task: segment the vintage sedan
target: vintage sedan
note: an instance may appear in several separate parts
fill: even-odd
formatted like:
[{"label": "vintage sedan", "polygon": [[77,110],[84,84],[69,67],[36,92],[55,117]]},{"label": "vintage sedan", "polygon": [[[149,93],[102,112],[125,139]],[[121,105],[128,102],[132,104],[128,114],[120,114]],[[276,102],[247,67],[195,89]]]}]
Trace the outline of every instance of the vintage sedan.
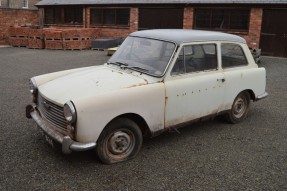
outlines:
[{"label": "vintage sedan", "polygon": [[222,114],[230,123],[238,123],[246,118],[251,101],[256,101],[264,98],[268,95],[265,90],[266,82],[266,70],[255,63],[250,51],[244,39],[238,36],[223,33],[192,30],[150,30],[135,32],[129,35],[113,56],[103,65],[69,70],[37,76],[30,79],[30,88],[33,98],[32,103],[26,107],[26,116],[33,119],[39,128],[44,132],[45,138],[50,144],[60,143],[62,147],[62,152],[67,154],[73,151],[82,151],[94,149],[102,163],[111,164],[127,160],[135,157],[141,148],[144,136],[154,136],[170,129],[175,129],[192,122],[210,118]]}]

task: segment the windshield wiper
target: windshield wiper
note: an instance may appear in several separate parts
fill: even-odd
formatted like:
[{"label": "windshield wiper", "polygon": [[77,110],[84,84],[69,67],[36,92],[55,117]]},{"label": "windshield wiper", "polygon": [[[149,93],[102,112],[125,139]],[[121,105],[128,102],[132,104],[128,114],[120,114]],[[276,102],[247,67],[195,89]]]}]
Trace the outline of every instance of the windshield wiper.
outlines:
[{"label": "windshield wiper", "polygon": [[138,71],[144,72],[148,72],[149,70],[146,69],[138,66],[121,66],[121,68],[126,69],[126,68]]},{"label": "windshield wiper", "polygon": [[122,66],[128,66],[128,64],[126,63],[120,62],[116,61],[118,62],[107,62],[107,64],[111,64],[116,65],[121,67]]},{"label": "windshield wiper", "polygon": [[128,69],[144,72],[148,72],[150,71],[146,69],[138,66],[130,66],[126,63],[121,62],[117,61],[115,62],[107,62],[107,64],[111,64],[119,66],[121,69]]}]

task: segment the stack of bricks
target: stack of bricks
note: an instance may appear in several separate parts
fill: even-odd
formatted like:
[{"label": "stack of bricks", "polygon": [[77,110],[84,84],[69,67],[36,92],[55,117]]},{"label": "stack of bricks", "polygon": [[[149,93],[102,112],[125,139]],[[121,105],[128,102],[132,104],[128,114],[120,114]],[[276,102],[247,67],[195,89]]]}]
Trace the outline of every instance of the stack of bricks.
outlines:
[{"label": "stack of bricks", "polygon": [[44,47],[44,46],[43,29],[30,29],[29,37],[28,42],[28,48],[37,49],[43,49]]},{"label": "stack of bricks", "polygon": [[93,35],[93,29],[67,29],[62,31],[63,47],[66,50],[77,50],[90,49],[91,47],[91,39]]},{"label": "stack of bricks", "polygon": [[43,48],[47,49],[60,50],[76,50],[91,49],[91,40],[97,38],[99,34],[97,29],[88,28],[82,29],[59,29],[51,28],[39,29],[23,27],[10,27],[9,30],[10,41],[10,45],[14,46],[18,46],[39,49],[43,49]]},{"label": "stack of bricks", "polygon": [[11,27],[8,29],[9,37],[9,42],[11,46],[22,47],[26,47],[28,44],[28,38],[30,29],[26,27]]},{"label": "stack of bricks", "polygon": [[45,42],[45,48],[48,49],[59,50],[63,49],[63,43],[62,34],[62,30],[54,29],[43,29],[44,33],[43,31]]}]

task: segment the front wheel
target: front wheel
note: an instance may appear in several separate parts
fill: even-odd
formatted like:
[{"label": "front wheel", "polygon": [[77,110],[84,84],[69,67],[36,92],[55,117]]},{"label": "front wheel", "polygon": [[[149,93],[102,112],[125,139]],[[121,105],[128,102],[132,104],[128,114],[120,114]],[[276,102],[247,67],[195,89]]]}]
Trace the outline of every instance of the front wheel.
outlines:
[{"label": "front wheel", "polygon": [[106,127],[101,134],[97,142],[96,152],[99,158],[103,163],[107,164],[111,164],[120,162],[125,161],[131,159],[135,157],[139,151],[141,147],[143,139],[142,137],[142,133],[138,125],[133,121],[129,119],[123,118],[118,118],[109,123]]},{"label": "front wheel", "polygon": [[238,123],[244,120],[246,117],[249,110],[250,102],[250,96],[248,92],[241,92],[235,99],[232,106],[231,110],[226,114],[226,119],[230,122],[236,124],[234,123]]}]

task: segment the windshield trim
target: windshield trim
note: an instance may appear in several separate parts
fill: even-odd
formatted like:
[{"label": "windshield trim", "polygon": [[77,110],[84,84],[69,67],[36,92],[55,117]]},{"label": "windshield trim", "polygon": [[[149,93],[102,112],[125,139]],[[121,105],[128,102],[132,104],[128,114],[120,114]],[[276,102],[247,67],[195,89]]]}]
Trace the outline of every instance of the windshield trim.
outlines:
[{"label": "windshield trim", "polygon": [[178,44],[176,42],[162,39],[155,38],[149,37],[145,37],[134,35],[129,35],[129,37],[133,37],[147,39],[155,40],[171,43],[175,45],[174,49],[170,57],[164,70],[161,75],[157,75],[146,72],[141,71],[133,69],[130,69],[137,72],[146,74],[153,77],[160,78],[164,77],[166,73],[166,71],[167,71],[172,60],[173,57],[174,59],[174,55],[178,48]]}]

